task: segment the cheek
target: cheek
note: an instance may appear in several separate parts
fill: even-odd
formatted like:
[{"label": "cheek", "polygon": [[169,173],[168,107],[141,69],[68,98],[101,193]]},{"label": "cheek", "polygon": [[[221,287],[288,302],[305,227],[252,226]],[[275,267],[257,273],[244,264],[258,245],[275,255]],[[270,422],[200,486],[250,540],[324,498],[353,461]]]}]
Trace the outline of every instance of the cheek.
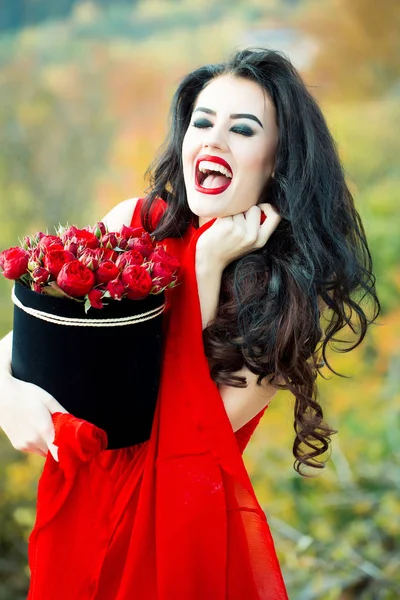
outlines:
[{"label": "cheek", "polygon": [[187,132],[184,138],[182,145],[182,160],[184,168],[189,168],[192,164],[197,152],[195,141],[190,133],[191,132]]},{"label": "cheek", "polygon": [[188,169],[191,163],[191,153],[189,141],[186,135],[183,141],[181,153],[182,153],[182,162],[184,175],[186,175]]},{"label": "cheek", "polygon": [[274,161],[274,152],[265,153],[265,148],[261,148],[260,151],[249,153],[243,156],[242,164],[244,173],[251,177],[255,185],[259,185],[260,181],[263,183],[267,180],[271,173]]}]

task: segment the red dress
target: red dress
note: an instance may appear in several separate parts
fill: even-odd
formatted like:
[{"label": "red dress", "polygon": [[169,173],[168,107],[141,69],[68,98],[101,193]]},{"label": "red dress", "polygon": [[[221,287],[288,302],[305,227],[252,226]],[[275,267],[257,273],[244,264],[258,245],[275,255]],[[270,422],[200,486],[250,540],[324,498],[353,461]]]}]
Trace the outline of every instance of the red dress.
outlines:
[{"label": "red dress", "polygon": [[[87,422],[59,413],[53,416],[56,432],[55,444],[59,446],[59,464],[48,454],[39,484],[36,522],[29,541],[29,560],[31,579],[28,600],[288,600],[267,520],[256,498],[242,459],[242,453],[264,411],[234,434],[216,385],[211,379],[202,344],[201,317],[194,266],[196,240],[210,223],[198,229],[190,227],[182,239],[165,240],[168,250],[179,257],[182,267],[183,283],[170,292],[160,390],[151,436],[147,442],[119,450],[104,450],[106,442],[103,432]],[[132,226],[140,225],[140,202],[132,218]]]}]

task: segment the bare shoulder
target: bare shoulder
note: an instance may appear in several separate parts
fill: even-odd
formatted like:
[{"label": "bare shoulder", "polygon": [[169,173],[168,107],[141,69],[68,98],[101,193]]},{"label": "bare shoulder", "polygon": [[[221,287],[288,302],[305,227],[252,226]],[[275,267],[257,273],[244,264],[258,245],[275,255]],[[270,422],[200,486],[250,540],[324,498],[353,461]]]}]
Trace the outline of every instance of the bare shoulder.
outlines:
[{"label": "bare shoulder", "polygon": [[115,206],[103,217],[102,222],[104,222],[107,227],[109,231],[117,231],[124,225],[129,226],[131,222],[132,216],[136,205],[139,198],[131,198],[121,202]]}]

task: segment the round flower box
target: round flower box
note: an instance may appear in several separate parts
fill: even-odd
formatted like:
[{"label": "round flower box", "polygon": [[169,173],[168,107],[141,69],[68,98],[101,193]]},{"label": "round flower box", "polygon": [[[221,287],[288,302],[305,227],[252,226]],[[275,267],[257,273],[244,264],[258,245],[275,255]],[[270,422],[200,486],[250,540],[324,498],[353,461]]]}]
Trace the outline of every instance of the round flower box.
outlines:
[{"label": "round flower box", "polygon": [[87,420],[107,432],[109,449],[127,447],[149,440],[159,387],[162,347],[162,315],[165,304],[164,294],[150,295],[143,300],[129,300],[113,301],[100,310],[91,309],[85,314],[83,302],[36,293],[16,280],[13,292],[14,308],[12,371],[16,378],[38,385],[54,396],[65,409],[75,416]]}]

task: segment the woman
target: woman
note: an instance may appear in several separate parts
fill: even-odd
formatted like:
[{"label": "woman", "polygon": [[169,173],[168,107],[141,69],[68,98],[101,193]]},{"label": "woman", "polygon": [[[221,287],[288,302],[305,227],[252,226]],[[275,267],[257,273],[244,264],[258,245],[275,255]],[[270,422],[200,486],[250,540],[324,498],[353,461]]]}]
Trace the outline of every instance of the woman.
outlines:
[{"label": "woman", "polygon": [[[203,67],[185,77],[173,99],[171,131],[168,142],[153,169],[151,190],[146,201],[128,200],[115,207],[105,219],[110,229],[141,222],[182,259],[183,283],[171,292],[160,394],[150,441],[134,447],[108,451],[95,447],[96,432],[84,428],[45,392],[5,374],[10,361],[9,338],[3,341],[2,427],[16,448],[57,456],[60,449],[60,465],[49,455],[39,487],[37,522],[30,541],[31,588],[29,598],[81,598],[99,600],[216,598],[280,600],[287,597],[265,516],[257,501],[240,455],[277,388],[287,388],[294,394],[295,468],[322,467],[332,430],[324,423],[316,392],[316,377],[328,345],[347,324],[355,335],[347,350],[358,346],[379,309],[368,247],[335,147],[321,112],[290,62],[275,51],[257,49],[238,51],[228,63]],[[372,299],[374,309],[369,317],[360,303],[364,297]]]}]

